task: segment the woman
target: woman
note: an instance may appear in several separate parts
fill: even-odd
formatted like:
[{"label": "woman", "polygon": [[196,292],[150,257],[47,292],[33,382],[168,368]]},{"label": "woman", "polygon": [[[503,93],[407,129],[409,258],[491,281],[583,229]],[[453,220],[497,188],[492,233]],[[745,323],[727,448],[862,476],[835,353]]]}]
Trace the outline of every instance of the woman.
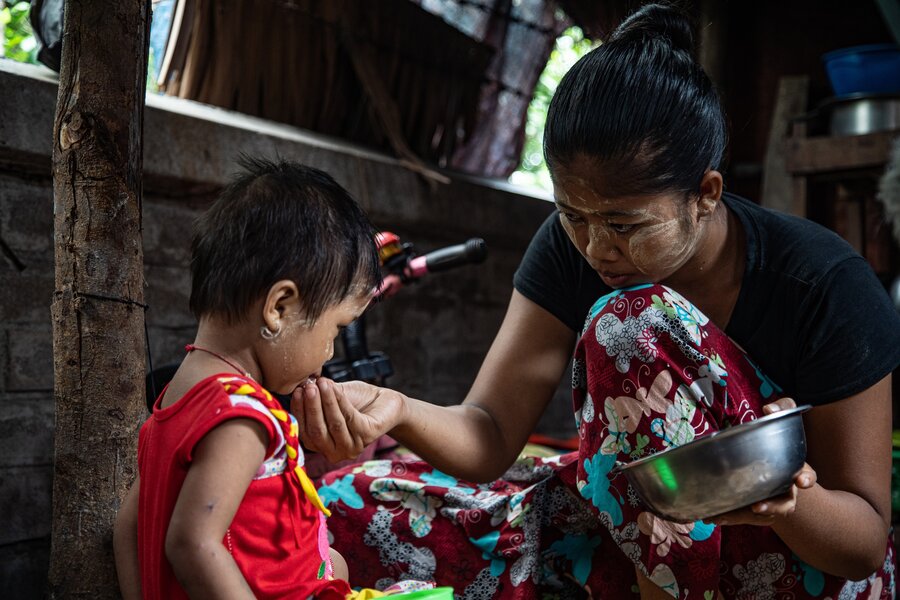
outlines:
[{"label": "woman", "polygon": [[[606,42],[582,59],[561,81],[549,111],[544,144],[559,214],[543,223],[519,268],[507,315],[469,394],[460,406],[443,408],[363,384],[307,386],[298,396],[302,439],[331,459],[344,458],[386,430],[432,465],[369,463],[330,475],[321,491],[338,515],[329,522],[339,550],[355,563],[373,563],[372,578],[435,578],[466,598],[567,596],[580,587],[597,597],[886,598],[893,594],[893,566],[889,532],[891,372],[900,362],[900,320],[866,262],[833,234],[809,222],[764,210],[724,191],[719,167],[726,144],[725,121],[713,86],[695,59],[690,26],[675,9],[650,4],[629,17]],[[805,416],[809,463],[797,477],[790,493],[701,523],[678,526],[649,514],[611,465],[685,442],[711,430],[795,405],[792,399],[815,407]],[[575,455],[512,465],[557,386],[581,330],[572,383],[582,448]],[[457,480],[491,481],[505,473],[504,479],[478,486]]]}]

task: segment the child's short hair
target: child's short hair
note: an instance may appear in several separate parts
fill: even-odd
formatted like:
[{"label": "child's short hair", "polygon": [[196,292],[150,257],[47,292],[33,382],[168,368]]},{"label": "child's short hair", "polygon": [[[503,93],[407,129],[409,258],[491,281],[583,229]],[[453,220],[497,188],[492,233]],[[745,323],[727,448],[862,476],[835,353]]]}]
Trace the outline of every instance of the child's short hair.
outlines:
[{"label": "child's short hair", "polygon": [[315,321],[328,306],[339,303],[352,293],[374,288],[381,278],[373,228],[364,212],[349,194],[327,174],[317,169],[283,160],[278,162],[242,157],[239,162],[243,169],[196,224],[192,245],[190,309],[197,318],[205,314],[216,314],[233,323],[242,320],[256,301],[266,294],[271,285],[280,280],[291,280],[298,286],[308,320]]}]

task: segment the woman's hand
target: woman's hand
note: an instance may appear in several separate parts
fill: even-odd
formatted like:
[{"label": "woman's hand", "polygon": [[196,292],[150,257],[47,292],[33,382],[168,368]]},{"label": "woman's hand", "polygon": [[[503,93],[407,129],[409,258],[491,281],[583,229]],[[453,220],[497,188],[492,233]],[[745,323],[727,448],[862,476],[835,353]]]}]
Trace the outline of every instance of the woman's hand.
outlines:
[{"label": "woman's hand", "polygon": [[291,411],[298,420],[300,437],[305,447],[322,454],[331,463],[355,458],[372,442],[395,427],[401,420],[405,407],[404,396],[398,392],[358,381],[339,383],[320,377],[316,381],[297,388],[292,396]]},{"label": "woman's hand", "polygon": [[[801,469],[794,478],[794,482],[789,491],[784,494],[758,502],[749,506],[703,520],[704,522],[719,525],[736,525],[740,524],[764,526],[772,526],[777,519],[785,517],[793,513],[797,504],[798,490],[807,489],[815,485],[817,478],[816,472],[805,462]],[[763,407],[763,411],[766,415],[796,407],[795,401],[790,398],[782,398]]]}]

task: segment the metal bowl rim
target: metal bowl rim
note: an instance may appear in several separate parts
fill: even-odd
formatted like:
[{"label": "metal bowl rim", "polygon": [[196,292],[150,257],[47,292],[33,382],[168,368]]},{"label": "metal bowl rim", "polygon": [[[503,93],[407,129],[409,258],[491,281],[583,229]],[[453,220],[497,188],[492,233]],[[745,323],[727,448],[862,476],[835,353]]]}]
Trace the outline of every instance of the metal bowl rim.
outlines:
[{"label": "metal bowl rim", "polygon": [[628,463],[617,463],[614,470],[623,472],[647,463],[663,456],[667,457],[680,451],[689,448],[693,449],[699,446],[710,443],[714,440],[719,440],[737,435],[742,432],[764,425],[773,421],[804,413],[811,409],[812,405],[803,405],[798,407],[779,411],[748,422],[742,423],[704,436],[677,447],[667,449],[636,460]]}]

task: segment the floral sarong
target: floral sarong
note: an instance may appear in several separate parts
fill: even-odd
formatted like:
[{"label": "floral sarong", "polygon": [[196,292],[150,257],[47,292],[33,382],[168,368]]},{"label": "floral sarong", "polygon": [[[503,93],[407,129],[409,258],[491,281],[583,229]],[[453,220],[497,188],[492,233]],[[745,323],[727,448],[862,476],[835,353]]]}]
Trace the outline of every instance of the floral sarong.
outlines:
[{"label": "floral sarong", "polygon": [[347,559],[352,584],[383,588],[401,579],[431,580],[454,589],[458,599],[598,598],[611,599],[639,598],[635,568],[676,598],[781,599],[885,600],[894,596],[894,557],[889,542],[883,567],[864,581],[851,582],[823,573],[800,561],[769,527],[671,523],[649,512],[622,475],[612,471],[617,460],[626,462],[685,443],[719,429],[760,417],[762,406],[777,399],[779,390],[723,332],[676,292],[665,287],[648,285],[615,292],[600,299],[591,310],[573,361],[573,400],[580,441],[579,451],[557,457],[520,459],[499,481],[478,485],[460,481],[419,462],[369,461],[327,474],[318,493],[334,514],[328,521],[336,549]]}]

